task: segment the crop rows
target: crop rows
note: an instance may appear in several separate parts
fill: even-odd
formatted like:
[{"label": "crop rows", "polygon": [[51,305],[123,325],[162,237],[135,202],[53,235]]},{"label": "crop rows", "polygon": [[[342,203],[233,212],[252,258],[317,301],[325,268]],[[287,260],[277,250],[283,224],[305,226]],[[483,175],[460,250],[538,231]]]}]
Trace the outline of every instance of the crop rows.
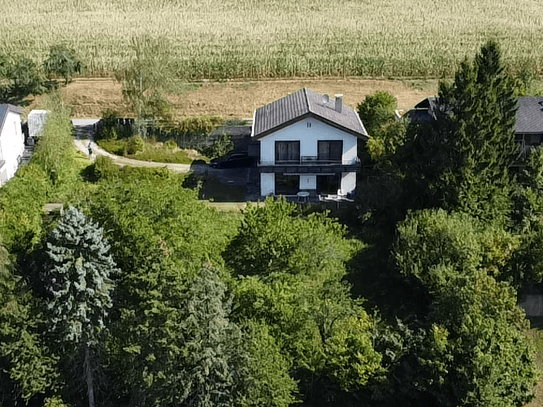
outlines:
[{"label": "crop rows", "polygon": [[473,55],[486,39],[498,39],[503,48],[505,61],[515,70],[525,69],[533,73],[543,73],[543,8],[539,0],[433,0],[406,0],[400,3],[389,0],[228,0],[221,2],[206,0],[159,0],[142,2],[134,0],[49,0],[44,2],[0,0],[2,12],[0,19],[0,52],[27,56],[37,61],[43,60],[50,45],[64,43],[76,49],[86,64],[88,75],[99,75],[127,65],[135,55],[130,45],[134,38],[149,36],[162,43],[178,77],[194,79],[256,78],[304,76],[362,76],[439,77],[451,75],[464,57]]}]

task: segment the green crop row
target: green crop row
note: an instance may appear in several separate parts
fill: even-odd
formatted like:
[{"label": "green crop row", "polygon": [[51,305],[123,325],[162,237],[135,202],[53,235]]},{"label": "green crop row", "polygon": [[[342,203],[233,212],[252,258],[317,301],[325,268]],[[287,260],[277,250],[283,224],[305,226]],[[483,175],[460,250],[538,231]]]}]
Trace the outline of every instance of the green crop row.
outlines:
[{"label": "green crop row", "polygon": [[538,74],[543,72],[543,9],[539,0],[523,0],[519,2],[487,0],[406,0],[400,3],[380,0],[228,0],[221,2],[206,0],[157,0],[153,1],[121,0],[49,0],[45,2],[0,0],[3,12],[0,18],[0,53],[23,54],[41,62],[52,44],[64,43],[76,49],[87,66],[87,75],[100,75],[127,66],[135,55],[133,39],[149,37],[161,44],[160,49],[166,52],[177,77],[191,79],[260,78],[303,76],[350,76],[439,77],[452,75],[464,57],[473,55],[487,39],[497,39],[502,46],[505,60],[515,71],[524,70]]}]

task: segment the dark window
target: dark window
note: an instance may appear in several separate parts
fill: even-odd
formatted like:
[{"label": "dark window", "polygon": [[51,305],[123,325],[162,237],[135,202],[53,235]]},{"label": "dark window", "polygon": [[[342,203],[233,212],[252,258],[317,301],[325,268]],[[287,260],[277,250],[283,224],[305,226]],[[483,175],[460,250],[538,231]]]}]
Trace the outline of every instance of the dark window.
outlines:
[{"label": "dark window", "polygon": [[276,163],[286,163],[290,162],[295,163],[299,163],[300,159],[300,141],[275,141],[275,159]]},{"label": "dark window", "polygon": [[339,174],[334,175],[317,175],[317,188],[320,194],[325,194],[336,195],[338,190],[340,189],[340,183]]},{"label": "dark window", "polygon": [[343,148],[343,141],[318,141],[318,160],[320,161],[341,162],[342,158]]},{"label": "dark window", "polygon": [[275,176],[275,195],[296,195],[299,191],[299,185],[300,179],[299,175],[287,175],[276,173]]}]

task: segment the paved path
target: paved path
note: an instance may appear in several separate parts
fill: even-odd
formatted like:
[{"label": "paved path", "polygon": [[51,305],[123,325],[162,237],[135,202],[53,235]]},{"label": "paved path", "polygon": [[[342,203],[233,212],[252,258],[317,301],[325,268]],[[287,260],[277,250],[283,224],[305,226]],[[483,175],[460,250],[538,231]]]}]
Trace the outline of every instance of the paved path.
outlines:
[{"label": "paved path", "polygon": [[[89,157],[91,161],[95,160],[97,156],[102,155],[110,157],[118,166],[151,167],[165,167],[175,172],[184,173],[188,173],[191,169],[197,172],[203,172],[207,171],[207,165],[200,165],[192,166],[188,164],[180,164],[162,163],[137,160],[118,156],[110,153],[100,147],[95,143],[94,138],[95,126],[100,119],[72,119],[72,123],[74,127],[75,138],[74,142],[77,149]],[[90,142],[92,153],[90,156],[88,147]]]}]

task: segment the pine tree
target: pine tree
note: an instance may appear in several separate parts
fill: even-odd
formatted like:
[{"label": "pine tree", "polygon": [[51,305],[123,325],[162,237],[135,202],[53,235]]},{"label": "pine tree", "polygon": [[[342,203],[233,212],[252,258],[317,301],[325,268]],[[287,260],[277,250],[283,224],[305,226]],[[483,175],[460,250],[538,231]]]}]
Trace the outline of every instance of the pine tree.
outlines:
[{"label": "pine tree", "polygon": [[514,137],[517,103],[512,82],[504,70],[498,45],[492,41],[483,46],[473,63],[463,62],[452,84],[441,83],[435,110],[436,117],[428,129],[410,129],[407,145],[410,157],[407,170],[408,179],[419,187],[419,196],[423,197],[421,207],[443,207],[449,210],[459,210],[483,219],[501,219],[509,212],[509,167],[513,162],[516,147]]},{"label": "pine tree", "polygon": [[43,273],[43,281],[49,297],[46,302],[52,333],[59,343],[62,351],[68,354],[82,353],[88,395],[89,407],[95,407],[93,373],[96,363],[94,352],[103,339],[108,309],[112,306],[111,292],[113,287],[110,277],[117,272],[116,265],[111,255],[108,254],[110,248],[103,236],[103,229],[86,219],[85,215],[71,206],[62,216],[59,224],[49,235],[46,242],[48,262]]},{"label": "pine tree", "polygon": [[241,335],[239,327],[228,319],[230,312],[231,302],[226,293],[226,285],[221,281],[217,271],[207,264],[190,286],[185,298],[183,330],[185,355],[183,359],[179,378],[182,385],[179,389],[182,402],[195,407],[220,407],[232,405],[235,398],[235,376],[239,362],[239,350]]}]

